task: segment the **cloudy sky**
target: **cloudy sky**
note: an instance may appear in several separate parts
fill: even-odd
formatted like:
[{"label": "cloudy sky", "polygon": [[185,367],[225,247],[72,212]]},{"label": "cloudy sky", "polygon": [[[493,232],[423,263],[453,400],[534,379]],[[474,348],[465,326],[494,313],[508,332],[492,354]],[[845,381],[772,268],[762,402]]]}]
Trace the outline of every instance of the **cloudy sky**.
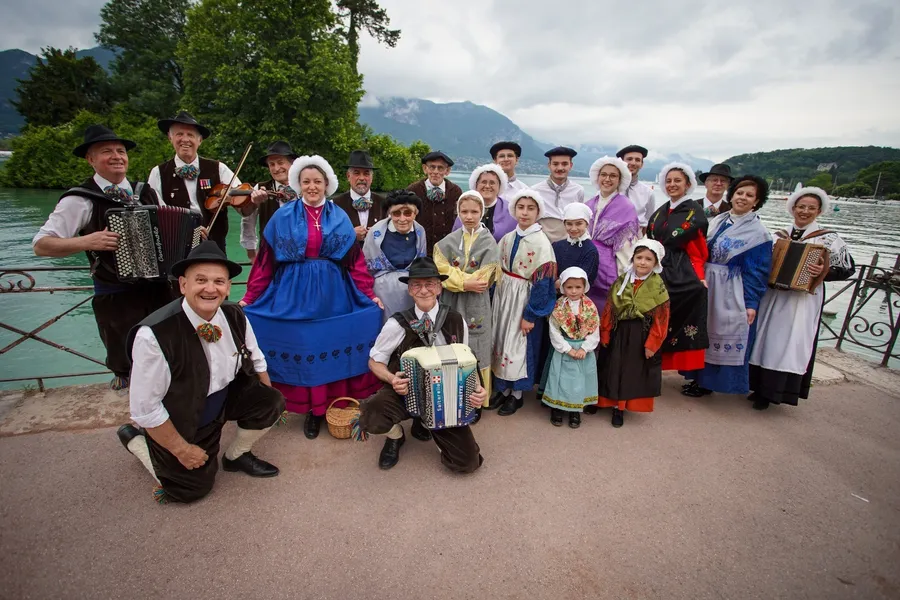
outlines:
[{"label": "cloudy sky", "polygon": [[[381,0],[395,27],[402,29],[401,41],[393,50],[364,39],[360,66],[367,91],[374,96],[420,97],[440,102],[467,100],[495,108],[539,140],[556,143],[643,144],[662,152],[679,151],[719,160],[735,153],[781,148],[838,145],[900,145],[900,4],[894,0],[732,0],[726,3],[703,0],[616,2],[601,0],[456,0],[452,2]],[[6,17],[4,45],[36,52],[44,45],[91,47],[103,0],[30,0]]]}]

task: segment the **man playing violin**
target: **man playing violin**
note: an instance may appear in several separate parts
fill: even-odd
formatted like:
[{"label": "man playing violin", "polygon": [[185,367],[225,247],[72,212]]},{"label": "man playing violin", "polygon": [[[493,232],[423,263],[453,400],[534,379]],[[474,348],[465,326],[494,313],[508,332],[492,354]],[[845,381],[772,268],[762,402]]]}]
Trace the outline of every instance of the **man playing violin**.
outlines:
[{"label": "man playing violin", "polygon": [[[158,127],[167,136],[175,151],[174,158],[152,168],[147,182],[155,191],[163,204],[196,210],[202,213],[202,225],[207,228],[216,211],[207,209],[205,202],[207,195],[219,183],[228,183],[234,175],[231,169],[219,161],[199,157],[198,150],[203,140],[210,136],[210,130],[196,121],[188,112],[181,111],[174,118],[158,120]],[[207,237],[215,242],[225,253],[228,228],[227,213],[215,220],[212,230],[207,232]],[[240,182],[236,177],[233,184],[239,186]]]},{"label": "man playing violin", "polygon": [[[297,198],[297,192],[289,187],[288,179],[289,171],[292,163],[298,156],[292,149],[288,142],[279,140],[268,146],[266,155],[261,158],[259,162],[262,166],[267,167],[272,178],[267,181],[259,183],[256,187],[261,193],[252,195],[253,211],[242,218],[240,242],[251,261],[255,258],[258,245],[257,223],[260,236],[274,212],[289,201]],[[268,192],[276,192],[281,194],[273,194]]]}]

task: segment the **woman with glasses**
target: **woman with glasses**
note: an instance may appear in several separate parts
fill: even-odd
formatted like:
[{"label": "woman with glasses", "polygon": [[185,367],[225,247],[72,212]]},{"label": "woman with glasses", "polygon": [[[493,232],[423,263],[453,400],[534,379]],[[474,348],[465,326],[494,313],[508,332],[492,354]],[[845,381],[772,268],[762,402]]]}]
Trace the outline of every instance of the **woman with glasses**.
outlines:
[{"label": "woman with glasses", "polygon": [[[507,233],[515,229],[517,222],[509,213],[507,201],[502,197],[509,192],[508,179],[507,175],[499,165],[492,163],[477,167],[469,177],[469,190],[476,191],[484,200],[484,210],[480,221],[497,242]],[[461,219],[457,218],[453,228],[456,232],[464,226]]]},{"label": "woman with glasses", "polygon": [[375,294],[384,304],[383,322],[396,313],[412,307],[413,301],[408,292],[407,285],[398,281],[408,273],[408,268],[415,258],[427,255],[425,229],[415,221],[422,207],[422,202],[416,194],[407,190],[395,190],[387,195],[382,207],[387,217],[376,223],[367,234],[363,246],[363,252],[368,270],[375,278],[374,286]]}]

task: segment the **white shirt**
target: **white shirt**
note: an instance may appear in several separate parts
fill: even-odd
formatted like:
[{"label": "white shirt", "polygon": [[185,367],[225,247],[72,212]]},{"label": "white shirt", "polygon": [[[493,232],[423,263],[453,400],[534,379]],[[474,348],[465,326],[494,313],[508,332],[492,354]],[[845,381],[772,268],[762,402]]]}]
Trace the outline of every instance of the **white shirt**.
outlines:
[{"label": "white shirt", "polygon": [[[132,419],[142,427],[149,428],[161,426],[170,417],[162,402],[171,384],[171,371],[151,327],[143,326],[137,331],[132,351],[133,366],[130,381],[130,409]],[[201,341],[210,371],[208,395],[226,388],[234,378],[238,365],[237,348],[225,315],[219,308],[210,323],[220,326],[223,335],[216,343]],[[256,372],[261,373],[267,371],[267,364],[249,321],[247,321],[245,341]],[[191,309],[186,300],[182,300],[182,308],[194,328],[206,322]]]},{"label": "white shirt", "polygon": [[[551,343],[556,351],[564,354],[569,352],[573,348],[566,340],[561,330],[558,321],[551,315],[549,320],[550,324],[549,331],[549,335]],[[599,327],[586,336],[581,348],[587,352],[595,350],[600,342]],[[567,298],[565,301],[574,315],[580,314],[581,300],[572,301]],[[588,357],[584,360],[594,360]]]},{"label": "white shirt", "polygon": [[645,184],[639,181],[633,181],[626,191],[626,195],[635,207],[637,214],[640,227],[646,228],[656,208],[652,189]]},{"label": "white shirt", "polygon": [[[172,198],[164,198],[162,192],[162,187],[159,166],[155,166],[151,171],[147,182],[156,192],[161,204],[165,206]],[[189,196],[192,210],[200,211],[201,208],[197,200],[197,188],[199,177],[198,173],[198,177],[193,180],[184,180],[185,186]],[[219,179],[221,183],[228,183],[234,174],[224,163],[219,162]],[[188,164],[183,161],[176,155],[174,159],[176,169]],[[199,155],[190,164],[199,170]],[[233,187],[241,184],[240,180],[235,178]],[[173,178],[178,176],[173,174]]]},{"label": "white shirt", "polygon": [[[257,228],[259,207],[256,207],[252,213],[242,217],[241,224],[240,246],[248,250],[256,250],[258,245]],[[283,189],[287,185],[276,182],[276,191]],[[279,207],[284,206],[285,202],[278,198]],[[253,187],[255,190],[260,189],[259,184]]]},{"label": "white shirt", "polygon": [[[72,238],[91,221],[93,210],[93,202],[83,196],[71,195],[60,200],[46,222],[39,230],[31,242],[33,247],[39,239],[49,236],[60,238]],[[102,189],[115,184],[95,173],[92,180]],[[133,190],[126,178],[117,186],[133,194]]]},{"label": "white shirt", "polygon": [[[399,346],[405,336],[405,330],[394,317],[390,317],[384,325],[376,340],[374,345],[370,352],[370,358],[387,366],[393,353]],[[428,312],[431,321],[435,324],[440,305],[437,301],[434,308]],[[437,330],[434,346],[448,345],[441,332]],[[415,305],[414,310],[418,319],[422,319],[425,313]],[[464,327],[463,339],[462,343],[468,345],[468,328]]]},{"label": "white shirt", "polygon": [[509,181],[507,188],[503,195],[506,198],[512,198],[518,191],[529,188],[529,186],[520,180],[516,179],[513,181]]},{"label": "white shirt", "polygon": [[707,208],[713,207],[718,213],[723,202],[725,197],[724,196],[717,202],[713,203],[708,197],[704,197],[702,203],[704,210],[709,209]]},{"label": "white shirt", "polygon": [[[361,226],[366,226],[368,221],[369,210],[368,209],[364,210],[357,210],[359,217],[359,222]],[[351,188],[350,193],[351,201],[355,201],[361,198],[365,198],[367,200],[371,200],[371,190],[368,191],[364,197],[358,194]]]},{"label": "white shirt", "polygon": [[551,189],[546,180],[543,180],[531,187],[541,195],[544,202],[544,210],[541,215],[541,219],[548,218],[563,219],[563,212],[566,205],[576,202],[584,204],[585,198],[584,188],[579,184],[573,181],[569,180],[568,184],[565,189],[561,192],[558,206],[556,202],[556,192]]}]

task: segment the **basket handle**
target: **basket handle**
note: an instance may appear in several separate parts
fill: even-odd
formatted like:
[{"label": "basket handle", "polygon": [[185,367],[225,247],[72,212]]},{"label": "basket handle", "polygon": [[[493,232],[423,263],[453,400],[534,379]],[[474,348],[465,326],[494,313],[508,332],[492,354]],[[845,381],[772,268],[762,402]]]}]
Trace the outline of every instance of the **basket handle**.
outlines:
[{"label": "basket handle", "polygon": [[327,409],[330,409],[336,402],[343,401],[348,401],[356,404],[357,408],[360,406],[360,402],[354,398],[350,397],[337,397],[328,405]]}]

